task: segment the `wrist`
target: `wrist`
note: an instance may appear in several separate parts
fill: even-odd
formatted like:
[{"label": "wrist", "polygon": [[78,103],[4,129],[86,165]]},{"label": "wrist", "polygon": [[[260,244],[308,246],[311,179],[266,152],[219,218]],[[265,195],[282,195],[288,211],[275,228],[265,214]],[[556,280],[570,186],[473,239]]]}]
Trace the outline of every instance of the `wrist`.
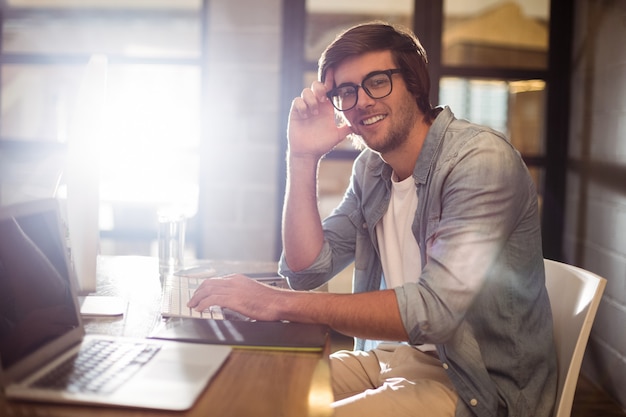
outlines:
[{"label": "wrist", "polygon": [[318,155],[310,153],[300,152],[296,152],[288,151],[287,158],[287,167],[290,172],[294,169],[310,171],[312,169],[316,171],[319,165],[319,163],[323,155]]}]

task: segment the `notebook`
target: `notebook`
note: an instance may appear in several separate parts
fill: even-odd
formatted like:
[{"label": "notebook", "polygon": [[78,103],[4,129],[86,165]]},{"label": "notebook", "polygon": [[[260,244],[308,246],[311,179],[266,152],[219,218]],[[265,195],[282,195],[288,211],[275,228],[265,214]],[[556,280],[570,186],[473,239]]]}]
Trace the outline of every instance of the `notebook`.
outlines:
[{"label": "notebook", "polygon": [[226,315],[223,319],[210,319],[200,320],[189,318],[172,318],[162,324],[150,337],[158,339],[174,340],[197,343],[224,344],[239,349],[253,349],[291,351],[302,351],[315,352],[324,350],[330,337],[330,329],[326,325],[277,321],[260,321],[230,320]]},{"label": "notebook", "polygon": [[[80,403],[168,410],[182,410],[190,408],[229,355],[231,349],[227,346],[92,335],[86,335],[79,310],[74,272],[70,267],[64,232],[60,219],[58,203],[54,200],[40,200],[0,208],[0,382],[7,399],[70,403]],[[66,368],[78,370],[77,358],[85,355],[90,346],[98,354],[92,360],[91,374],[101,374],[103,368],[98,368],[98,364],[107,357],[114,362],[115,372],[103,380],[90,383],[83,381],[86,377],[75,375],[70,380],[62,373],[48,374],[65,362]]]}]

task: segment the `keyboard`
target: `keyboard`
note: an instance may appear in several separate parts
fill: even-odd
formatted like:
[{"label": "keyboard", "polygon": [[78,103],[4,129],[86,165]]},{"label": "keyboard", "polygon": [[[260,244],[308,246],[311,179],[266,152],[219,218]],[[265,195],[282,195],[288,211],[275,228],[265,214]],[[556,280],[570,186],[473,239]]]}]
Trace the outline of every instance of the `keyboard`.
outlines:
[{"label": "keyboard", "polygon": [[114,391],[151,360],[160,349],[158,344],[153,343],[100,340],[91,340],[84,343],[79,352],[69,358],[37,380],[32,384],[38,388],[45,388],[63,390],[67,390],[71,392],[108,394]]},{"label": "keyboard", "polygon": [[205,278],[201,278],[186,276],[172,275],[168,276],[163,286],[163,292],[161,310],[162,317],[186,317],[216,319],[224,319],[220,306],[213,306],[203,311],[197,311],[188,307],[187,303],[197,288]]},{"label": "keyboard", "polygon": [[[183,275],[174,275],[167,276],[163,286],[163,290],[161,304],[161,315],[164,317],[187,317],[204,319],[227,320],[251,320],[247,317],[229,309],[218,306],[211,306],[203,311],[197,311],[187,307],[187,303],[203,280],[211,278],[205,275],[201,276],[193,274]],[[252,278],[270,285],[282,287],[288,287],[284,278],[274,276],[270,277],[265,274],[257,277],[253,274],[250,274]]]}]

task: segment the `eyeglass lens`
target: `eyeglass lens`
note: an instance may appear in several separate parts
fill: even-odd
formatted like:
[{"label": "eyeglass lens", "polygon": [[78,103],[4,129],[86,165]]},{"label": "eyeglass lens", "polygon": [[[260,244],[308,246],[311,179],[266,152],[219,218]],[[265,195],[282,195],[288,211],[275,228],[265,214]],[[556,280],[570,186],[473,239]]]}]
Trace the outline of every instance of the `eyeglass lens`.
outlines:
[{"label": "eyeglass lens", "polygon": [[377,99],[385,97],[391,93],[392,88],[391,75],[386,72],[384,73],[376,73],[369,76],[364,79],[361,86],[356,85],[347,85],[338,87],[333,91],[332,98],[333,103],[336,108],[341,111],[349,110],[356,105],[358,98],[358,88],[362,87],[368,96],[374,99]]}]

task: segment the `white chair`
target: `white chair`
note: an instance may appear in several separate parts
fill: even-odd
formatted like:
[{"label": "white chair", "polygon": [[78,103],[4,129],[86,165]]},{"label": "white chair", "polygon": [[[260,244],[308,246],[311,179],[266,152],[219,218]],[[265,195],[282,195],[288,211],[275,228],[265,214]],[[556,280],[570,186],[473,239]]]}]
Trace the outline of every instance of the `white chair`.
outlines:
[{"label": "white chair", "polygon": [[588,271],[574,266],[546,259],[545,264],[546,285],[549,295],[552,309],[554,325],[554,336],[557,354],[558,368],[558,387],[554,417],[570,417],[572,405],[583,358],[593,322],[606,284],[606,279]]}]

